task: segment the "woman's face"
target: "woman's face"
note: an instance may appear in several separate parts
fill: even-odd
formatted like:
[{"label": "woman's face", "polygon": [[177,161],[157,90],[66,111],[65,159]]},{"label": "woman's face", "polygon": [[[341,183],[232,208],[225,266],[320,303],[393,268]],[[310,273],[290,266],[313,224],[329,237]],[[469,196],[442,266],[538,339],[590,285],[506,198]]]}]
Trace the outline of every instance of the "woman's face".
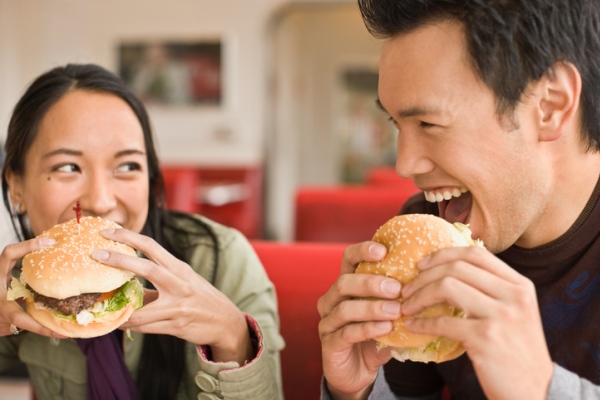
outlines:
[{"label": "woman's face", "polygon": [[115,221],[127,229],[137,232],[142,230],[148,215],[149,177],[143,130],[135,114],[125,101],[111,94],[77,90],[68,93],[52,106],[42,120],[36,137],[26,155],[24,176],[8,175],[12,204],[20,204],[20,211],[27,212],[33,234],[37,235],[57,224],[77,217],[73,208],[79,200],[82,215],[98,216]]}]

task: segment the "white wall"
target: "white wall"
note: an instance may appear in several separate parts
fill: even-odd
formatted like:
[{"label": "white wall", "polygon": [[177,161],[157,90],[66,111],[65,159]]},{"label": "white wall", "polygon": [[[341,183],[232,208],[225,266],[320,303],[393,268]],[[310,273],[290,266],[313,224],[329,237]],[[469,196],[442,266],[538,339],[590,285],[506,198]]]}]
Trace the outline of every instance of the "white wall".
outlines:
[{"label": "white wall", "polygon": [[[265,112],[264,107],[265,88],[264,57],[266,42],[264,36],[265,27],[273,9],[286,0],[92,0],[0,0],[0,84],[0,115],[4,128],[13,105],[33,78],[52,67],[70,62],[95,62],[117,72],[117,46],[120,40],[222,38],[225,52],[225,94],[223,107],[171,109],[150,107],[149,111],[154,124],[161,157],[165,162],[180,162],[238,164],[260,162],[263,156],[262,141]],[[231,132],[229,136],[223,140],[223,131]],[[6,129],[2,129],[0,139],[4,138]]]},{"label": "white wall", "polygon": [[117,72],[117,46],[122,40],[222,38],[225,55],[224,104],[220,108],[174,108],[148,107],[157,138],[159,155],[164,163],[176,163],[240,165],[264,163],[267,168],[266,208],[267,232],[271,238],[290,239],[293,226],[293,193],[300,184],[337,182],[339,176],[338,143],[335,131],[340,107],[337,76],[338,69],[351,63],[376,63],[380,45],[368,35],[361,20],[354,0],[0,0],[0,140],[4,139],[9,116],[15,103],[31,80],[50,68],[70,62],[94,62]]},{"label": "white wall", "polygon": [[294,220],[294,202],[296,189],[302,185],[325,185],[338,183],[341,178],[341,138],[339,127],[345,114],[340,71],[352,66],[366,67],[376,70],[379,58],[380,42],[371,37],[364,26],[358,8],[353,4],[321,5],[316,4],[290,6],[282,10],[271,30],[273,64],[271,102],[272,117],[267,135],[268,159],[267,186],[276,189],[267,191],[267,212],[266,231],[273,237],[283,240],[293,240]]}]

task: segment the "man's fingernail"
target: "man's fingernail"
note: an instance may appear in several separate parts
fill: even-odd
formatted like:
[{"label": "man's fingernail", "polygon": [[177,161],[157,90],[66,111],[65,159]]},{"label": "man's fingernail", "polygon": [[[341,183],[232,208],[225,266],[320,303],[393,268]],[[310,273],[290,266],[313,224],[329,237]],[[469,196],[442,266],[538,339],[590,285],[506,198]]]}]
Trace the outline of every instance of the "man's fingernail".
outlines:
[{"label": "man's fingernail", "polygon": [[385,302],[382,307],[383,311],[390,314],[398,314],[400,311],[400,303],[396,301],[391,301],[393,302]]},{"label": "man's fingernail", "polygon": [[419,261],[417,265],[418,268],[424,268],[428,263],[431,257],[430,254]]},{"label": "man's fingernail", "polygon": [[38,244],[43,248],[51,246],[57,243],[55,239],[47,238],[40,238]]},{"label": "man's fingernail", "polygon": [[108,259],[109,255],[108,251],[104,250],[96,250],[92,252],[92,257],[97,260],[100,261],[104,261]]},{"label": "man's fingernail", "polygon": [[375,257],[380,258],[384,256],[386,251],[385,247],[379,244],[372,243],[369,247],[369,253],[375,256]]},{"label": "man's fingernail", "polygon": [[392,327],[392,322],[390,321],[377,321],[375,324],[376,328],[382,331],[390,330]]},{"label": "man's fingernail", "polygon": [[111,229],[113,228],[109,229],[104,229],[100,231],[101,234],[110,235],[115,233],[115,229]]},{"label": "man's fingernail", "polygon": [[381,289],[383,293],[390,295],[399,295],[401,288],[401,283],[394,279],[385,279],[381,284]]}]

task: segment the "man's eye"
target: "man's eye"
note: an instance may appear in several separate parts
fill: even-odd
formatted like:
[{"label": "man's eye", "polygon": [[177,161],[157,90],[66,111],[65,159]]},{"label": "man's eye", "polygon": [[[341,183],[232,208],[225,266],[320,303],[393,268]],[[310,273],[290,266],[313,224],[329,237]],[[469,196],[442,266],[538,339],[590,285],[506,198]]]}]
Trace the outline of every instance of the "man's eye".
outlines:
[{"label": "man's eye", "polygon": [[420,126],[421,128],[425,128],[434,127],[435,125],[424,121],[420,121]]}]

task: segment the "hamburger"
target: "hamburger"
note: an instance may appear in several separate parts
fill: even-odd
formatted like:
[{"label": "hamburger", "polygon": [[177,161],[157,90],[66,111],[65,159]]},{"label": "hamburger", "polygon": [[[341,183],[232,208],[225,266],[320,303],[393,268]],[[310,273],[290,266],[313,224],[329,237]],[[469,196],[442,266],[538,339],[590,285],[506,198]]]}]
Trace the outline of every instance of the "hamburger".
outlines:
[{"label": "hamburger", "polygon": [[[419,274],[417,263],[426,256],[442,248],[460,246],[484,245],[478,240],[473,240],[468,225],[457,223],[452,224],[437,216],[425,214],[409,214],[394,217],[381,226],[376,232],[372,240],[384,245],[388,249],[386,256],[378,262],[361,262],[355,272],[382,275],[395,278],[403,284],[410,282]],[[426,308],[414,316],[403,316],[393,322],[393,330],[387,335],[375,338],[379,348],[391,347],[391,356],[400,361],[434,362],[438,363],[456,358],[466,351],[460,343],[445,337],[413,333],[405,329],[405,321],[412,318],[430,318],[442,316],[464,317],[463,311],[444,302]],[[399,298],[400,303],[404,300]]]},{"label": "hamburger", "polygon": [[52,246],[29,253],[23,258],[20,279],[13,277],[8,293],[8,300],[24,299],[27,312],[38,322],[49,329],[66,337],[85,338],[100,336],[112,331],[128,320],[134,310],[141,307],[143,303],[143,288],[132,272],[106,265],[94,260],[91,255],[94,250],[101,249],[116,251],[136,257],[136,250],[125,244],[107,239],[98,232],[104,229],[118,229],[122,228],[119,224],[99,217],[84,217],[59,224],[42,233],[38,237],[55,239],[57,243]]}]

